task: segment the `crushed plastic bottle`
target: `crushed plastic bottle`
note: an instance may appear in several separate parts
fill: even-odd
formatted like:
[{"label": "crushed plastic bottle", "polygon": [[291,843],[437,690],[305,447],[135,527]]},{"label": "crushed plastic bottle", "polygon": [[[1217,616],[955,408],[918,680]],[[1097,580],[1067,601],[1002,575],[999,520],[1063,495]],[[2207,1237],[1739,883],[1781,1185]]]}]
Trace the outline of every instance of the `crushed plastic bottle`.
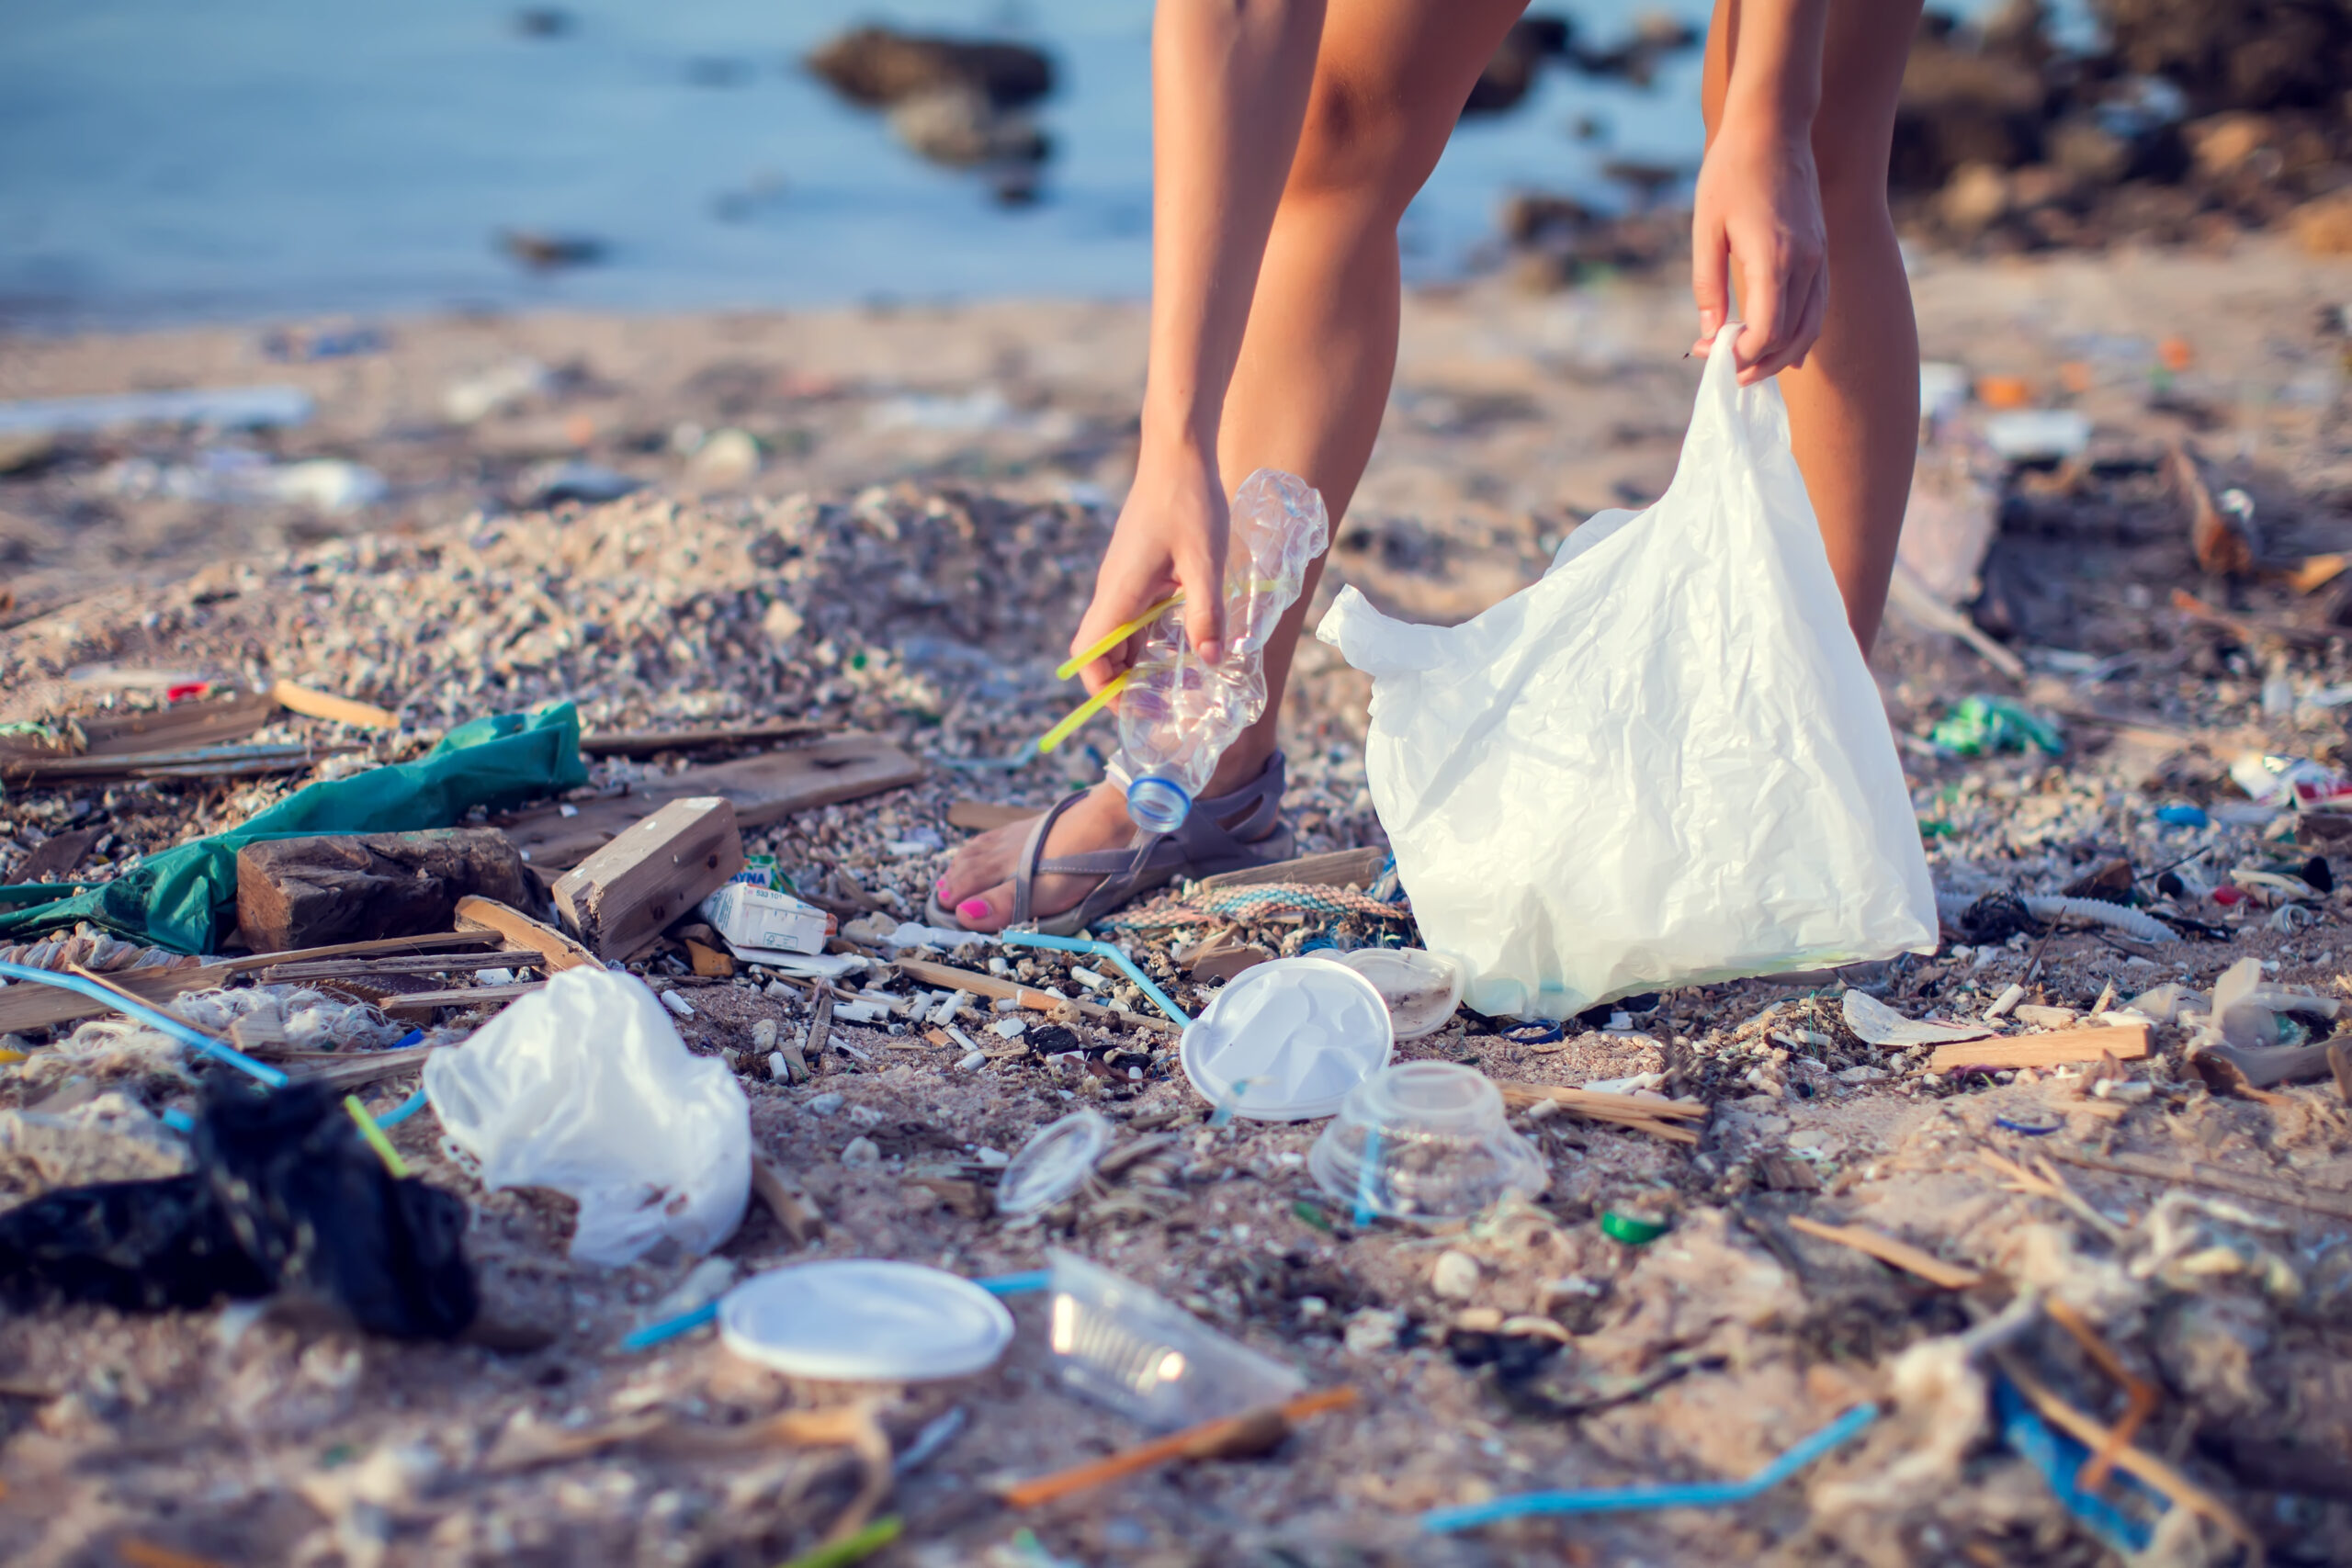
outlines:
[{"label": "crushed plastic bottle", "polygon": [[1143,649],[1117,702],[1121,745],[1113,773],[1123,781],[1131,818],[1147,831],[1170,832],[1181,826],[1232,740],[1263,713],[1267,696],[1261,652],[1278,620],[1299,596],[1307,566],[1329,543],[1329,519],[1319,493],[1293,474],[1261,468],[1246,479],[1233,498],[1225,590],[1225,658],[1205,665],[1191,649],[1179,616],[1164,615],[1147,632]]}]

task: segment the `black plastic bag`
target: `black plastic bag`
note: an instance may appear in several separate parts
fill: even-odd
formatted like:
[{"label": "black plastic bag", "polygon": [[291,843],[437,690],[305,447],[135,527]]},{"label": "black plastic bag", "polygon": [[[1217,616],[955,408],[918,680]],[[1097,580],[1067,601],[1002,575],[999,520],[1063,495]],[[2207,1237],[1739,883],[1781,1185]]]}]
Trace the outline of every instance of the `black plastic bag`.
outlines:
[{"label": "black plastic bag", "polygon": [[137,1311],[204,1306],[221,1295],[245,1297],[279,1293],[326,1306],[366,1330],[401,1338],[452,1337],[470,1325],[479,1304],[474,1277],[461,1249],[468,1212],[463,1201],[415,1179],[393,1179],[329,1090],[299,1084],[263,1097],[234,1087],[212,1098],[195,1133],[196,1172],[169,1179],[59,1190],[0,1215],[0,1297],[20,1311],[60,1301],[95,1302]]}]

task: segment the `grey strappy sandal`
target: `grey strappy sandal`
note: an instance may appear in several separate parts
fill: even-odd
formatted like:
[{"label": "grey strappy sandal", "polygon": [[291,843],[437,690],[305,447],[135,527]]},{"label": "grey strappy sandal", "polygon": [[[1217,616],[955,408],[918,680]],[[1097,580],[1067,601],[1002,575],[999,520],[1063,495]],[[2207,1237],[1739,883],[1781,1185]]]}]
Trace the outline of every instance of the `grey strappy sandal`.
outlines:
[{"label": "grey strappy sandal", "polygon": [[[1172,833],[1138,832],[1129,848],[1042,859],[1046,840],[1058,817],[1088,793],[1084,788],[1065,795],[1034,822],[1017,863],[1012,927],[1034,926],[1046,934],[1069,936],[1171,881],[1275,863],[1293,857],[1295,835],[1279,818],[1287,770],[1283,752],[1275,751],[1255,780],[1227,795],[1196,800],[1182,825]],[[1057,915],[1038,919],[1033,912],[1034,880],[1040,875],[1091,875],[1102,879],[1076,907]],[[959,919],[933,895],[926,901],[925,921],[947,929],[961,929]]]}]

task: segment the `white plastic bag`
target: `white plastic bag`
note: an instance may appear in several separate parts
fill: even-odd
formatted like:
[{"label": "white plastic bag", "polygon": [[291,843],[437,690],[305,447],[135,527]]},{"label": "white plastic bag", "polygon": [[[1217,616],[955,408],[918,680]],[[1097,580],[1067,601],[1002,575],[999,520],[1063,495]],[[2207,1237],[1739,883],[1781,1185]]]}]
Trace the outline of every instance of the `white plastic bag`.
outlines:
[{"label": "white plastic bag", "polygon": [[448,1137],[481,1163],[483,1183],[492,1189],[536,1185],[566,1192],[580,1203],[571,1257],[613,1267],[634,1260],[667,1236],[695,1254],[710,1252],[735,1232],[746,1207],[751,1176],[751,1137],[746,1098],[725,1062],[691,1054],[654,992],[632,976],[582,967],[558,972],[543,990],[520,998],[463,1045],[428,1055],[423,1076],[428,1099]]},{"label": "white plastic bag", "polygon": [[1785,409],[1776,385],[1736,386],[1733,324],[1715,340],[1673,484],[1645,513],[1604,512],[1575,530],[1543,580],[1461,626],[1444,627],[1398,623],[1343,589],[1317,634],[1374,679],[1367,761],[1370,789],[1429,946],[1464,965],[1466,1003],[1487,1014],[1559,1018],[1639,990],[1934,950],[1937,909],[1914,815],[1880,696],[1849,629],[1788,437]]}]

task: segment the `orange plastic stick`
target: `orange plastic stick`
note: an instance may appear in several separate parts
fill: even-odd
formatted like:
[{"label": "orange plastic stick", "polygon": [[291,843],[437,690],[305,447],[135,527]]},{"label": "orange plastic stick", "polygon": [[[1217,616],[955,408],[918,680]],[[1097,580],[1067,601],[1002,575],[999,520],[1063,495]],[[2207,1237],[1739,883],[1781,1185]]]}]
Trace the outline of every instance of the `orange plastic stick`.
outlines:
[{"label": "orange plastic stick", "polygon": [[1305,1394],[1281,1406],[1206,1422],[1100,1460],[1016,1484],[1002,1495],[1007,1505],[1020,1508],[1035,1506],[1097,1485],[1143,1472],[1172,1460],[1216,1448],[1271,1412],[1288,1426],[1315,1415],[1353,1404],[1358,1395],[1352,1386],[1342,1386]]}]

